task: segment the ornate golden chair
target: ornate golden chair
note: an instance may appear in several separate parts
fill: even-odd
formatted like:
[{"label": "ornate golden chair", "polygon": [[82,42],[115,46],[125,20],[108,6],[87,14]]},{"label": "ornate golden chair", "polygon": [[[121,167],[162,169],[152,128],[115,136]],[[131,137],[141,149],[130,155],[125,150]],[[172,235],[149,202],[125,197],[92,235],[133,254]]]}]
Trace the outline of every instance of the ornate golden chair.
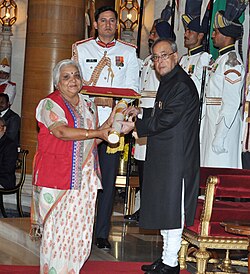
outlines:
[{"label": "ornate golden chair", "polygon": [[[207,263],[215,263],[218,268],[223,272],[232,272],[231,265],[247,266],[247,263],[239,260],[230,260],[229,254],[229,250],[247,250],[249,242],[247,237],[243,237],[225,232],[224,227],[221,226],[221,222],[225,221],[240,220],[250,220],[250,170],[215,168],[201,168],[200,191],[204,194],[203,198],[199,196],[196,212],[195,221],[193,227],[184,228],[182,244],[179,255],[179,260],[182,270],[187,268],[186,262],[195,262],[198,274],[207,273]],[[213,252],[219,249],[225,249],[225,257],[221,262],[217,258],[212,256]]]},{"label": "ornate golden chair", "polygon": [[23,214],[21,202],[21,196],[22,188],[24,184],[26,175],[26,157],[29,151],[27,150],[20,150],[17,161],[16,166],[16,170],[19,171],[20,169],[20,176],[18,184],[13,188],[11,189],[0,189],[0,207],[2,214],[6,219],[7,217],[7,215],[4,206],[3,200],[3,196],[6,195],[16,194],[17,208],[20,217],[23,217]]}]

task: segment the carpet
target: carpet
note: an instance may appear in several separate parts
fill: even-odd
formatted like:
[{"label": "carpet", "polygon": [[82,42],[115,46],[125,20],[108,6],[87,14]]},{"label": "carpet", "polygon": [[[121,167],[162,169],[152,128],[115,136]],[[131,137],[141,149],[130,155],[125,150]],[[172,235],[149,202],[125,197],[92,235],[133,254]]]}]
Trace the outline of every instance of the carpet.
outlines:
[{"label": "carpet", "polygon": [[[118,273],[125,274],[141,274],[144,272],[140,270],[142,264],[146,264],[145,263],[139,262],[121,262],[99,261],[87,261],[80,273],[81,274],[120,274]],[[39,266],[27,266],[7,265],[0,265],[0,273],[3,274],[39,274]],[[185,270],[181,270],[181,274],[189,274],[189,272]]]}]

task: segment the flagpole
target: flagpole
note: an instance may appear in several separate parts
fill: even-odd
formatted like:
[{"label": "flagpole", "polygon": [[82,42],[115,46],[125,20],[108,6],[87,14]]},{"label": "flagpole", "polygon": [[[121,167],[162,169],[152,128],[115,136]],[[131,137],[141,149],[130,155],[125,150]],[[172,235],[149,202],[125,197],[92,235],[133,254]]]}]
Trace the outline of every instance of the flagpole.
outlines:
[{"label": "flagpole", "polygon": [[124,215],[128,215],[130,213],[128,209],[128,191],[129,184],[131,172],[131,163],[132,151],[133,141],[133,137],[131,133],[129,133],[128,136],[128,145],[129,143],[128,156],[127,166],[126,179],[125,195],[124,204]]},{"label": "flagpole", "polygon": [[140,2],[140,6],[139,21],[138,26],[137,41],[137,52],[139,58],[140,56],[140,52],[141,38],[142,24],[143,14],[144,4],[144,0],[141,0]]},{"label": "flagpole", "polygon": [[[202,111],[204,98],[205,89],[206,79],[206,68],[205,66],[203,67],[202,80],[201,84],[200,101],[199,119],[199,129],[200,127],[202,115]],[[209,52],[209,47],[210,35],[210,31],[212,23],[213,4],[213,0],[210,0],[209,7],[209,15],[208,26],[208,30],[207,34],[205,38],[205,44],[204,48],[205,52]]]},{"label": "flagpole", "polygon": [[174,31],[175,17],[175,11],[176,5],[175,4],[175,0],[172,0],[171,13],[172,13],[171,18],[171,26]]}]

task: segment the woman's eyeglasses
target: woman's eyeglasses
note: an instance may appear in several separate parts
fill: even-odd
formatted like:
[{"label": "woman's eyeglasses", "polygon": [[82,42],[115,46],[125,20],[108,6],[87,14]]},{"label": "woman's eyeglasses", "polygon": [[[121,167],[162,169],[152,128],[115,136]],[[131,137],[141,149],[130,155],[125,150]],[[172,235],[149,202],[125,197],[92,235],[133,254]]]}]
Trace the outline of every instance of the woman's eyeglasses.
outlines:
[{"label": "woman's eyeglasses", "polygon": [[154,62],[158,62],[159,60],[160,59],[165,60],[169,59],[170,56],[176,52],[173,52],[169,54],[165,53],[161,54],[163,55],[152,55],[151,60]]}]

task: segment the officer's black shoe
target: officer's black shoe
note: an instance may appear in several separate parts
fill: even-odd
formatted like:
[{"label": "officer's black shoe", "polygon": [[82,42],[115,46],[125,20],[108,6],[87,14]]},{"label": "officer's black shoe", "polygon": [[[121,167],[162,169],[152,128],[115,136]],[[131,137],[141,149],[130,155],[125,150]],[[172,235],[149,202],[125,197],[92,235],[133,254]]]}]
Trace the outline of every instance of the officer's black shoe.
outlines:
[{"label": "officer's black shoe", "polygon": [[157,266],[161,264],[162,263],[162,259],[160,258],[159,257],[156,261],[149,265],[143,265],[141,266],[141,270],[146,271],[148,271],[155,270]]},{"label": "officer's black shoe", "polygon": [[124,219],[131,221],[135,221],[139,222],[139,220],[140,210],[138,210],[131,215],[126,215],[125,214]]},{"label": "officer's black shoe", "polygon": [[107,249],[107,250],[111,249],[111,245],[108,240],[107,238],[97,238],[96,241],[96,246],[101,249]]},{"label": "officer's black shoe", "polygon": [[180,265],[178,264],[177,266],[173,267],[167,265],[161,262],[154,270],[151,270],[144,273],[147,274],[179,274],[180,272]]}]

